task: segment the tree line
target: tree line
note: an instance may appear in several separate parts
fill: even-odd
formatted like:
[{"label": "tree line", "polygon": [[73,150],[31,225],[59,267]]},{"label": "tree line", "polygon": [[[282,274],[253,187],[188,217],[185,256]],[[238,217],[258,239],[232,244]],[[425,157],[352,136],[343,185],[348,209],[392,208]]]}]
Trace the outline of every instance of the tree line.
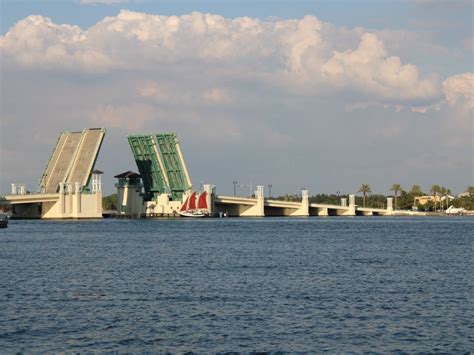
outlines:
[{"label": "tree line", "polygon": [[[357,192],[361,195],[355,195],[355,202],[358,206],[377,208],[386,208],[386,203],[387,197],[393,196],[394,200],[394,208],[406,210],[410,209],[414,206],[421,211],[435,211],[444,210],[451,205],[457,208],[462,207],[468,210],[474,210],[474,186],[469,186],[466,190],[466,196],[455,198],[451,200],[447,197],[451,195],[451,189],[437,185],[433,185],[430,189],[428,194],[422,191],[421,186],[415,184],[407,191],[399,184],[393,184],[390,188],[391,195],[377,194],[372,193],[370,185],[366,184],[362,184]],[[341,198],[348,198],[348,194],[327,194],[321,193],[309,197],[309,203],[315,203],[341,205]],[[115,193],[104,197],[102,202],[104,210],[117,210],[117,197]],[[272,199],[288,201],[301,201],[301,194],[287,194],[287,195],[276,197],[272,197]],[[416,203],[416,198],[422,196],[434,196],[433,201],[428,202],[424,205],[420,205]]]},{"label": "tree line", "polygon": [[[466,190],[467,195],[460,197],[456,197],[452,196],[452,191],[448,188],[438,185],[432,185],[428,193],[423,192],[421,186],[416,184],[414,185],[407,191],[399,184],[393,184],[388,191],[393,192],[394,204],[394,209],[410,209],[415,206],[418,210],[427,211],[433,211],[446,210],[451,204],[455,207],[463,207],[469,210],[474,209],[474,186],[468,186]],[[366,207],[366,199],[368,195],[372,193],[370,185],[363,183],[357,192],[362,194],[362,205]],[[432,196],[424,205],[417,203],[417,198],[422,196]],[[379,200],[381,195],[376,195],[376,200]]]},{"label": "tree line", "polygon": [[[362,184],[357,192],[359,195],[355,195],[355,202],[358,206],[377,208],[386,208],[387,197],[393,197],[393,205],[394,209],[410,210],[414,207],[421,211],[438,211],[447,209],[451,205],[458,208],[462,207],[468,210],[474,210],[474,186],[469,186],[466,190],[467,196],[451,198],[452,193],[450,189],[439,185],[433,185],[427,194],[423,191],[420,185],[415,184],[407,191],[399,184],[393,184],[388,191],[393,193],[388,195],[380,194],[373,194],[369,184]],[[309,203],[315,203],[340,205],[342,197],[348,198],[348,194],[327,194],[321,193],[309,197]],[[301,201],[301,195],[297,194],[287,194],[287,195],[276,197],[277,200],[294,201]],[[421,196],[433,196],[432,200],[423,205],[417,203],[416,199]]]}]

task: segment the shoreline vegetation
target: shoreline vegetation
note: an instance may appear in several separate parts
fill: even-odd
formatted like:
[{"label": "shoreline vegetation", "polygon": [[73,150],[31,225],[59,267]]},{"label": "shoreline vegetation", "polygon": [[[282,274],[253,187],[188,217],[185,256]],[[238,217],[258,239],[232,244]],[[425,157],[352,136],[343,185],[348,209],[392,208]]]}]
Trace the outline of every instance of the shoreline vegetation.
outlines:
[{"label": "shoreline vegetation", "polygon": [[[474,186],[468,186],[465,192],[456,197],[451,195],[450,189],[442,187],[438,185],[433,185],[428,193],[423,192],[419,185],[413,185],[409,191],[405,191],[399,184],[392,185],[389,191],[394,193],[387,195],[373,192],[368,184],[362,184],[355,198],[356,205],[374,208],[386,208],[387,197],[394,197],[394,210],[416,210],[420,212],[425,212],[429,215],[438,215],[446,210],[450,206],[457,208],[463,208],[469,211],[474,211]],[[320,193],[309,197],[309,203],[315,203],[341,205],[341,198],[348,198],[349,194],[343,194],[339,193],[333,194]],[[103,197],[103,209],[112,211],[116,210],[117,200],[116,193]],[[301,201],[301,194],[287,194],[282,196],[266,196],[266,198],[285,201]]]}]

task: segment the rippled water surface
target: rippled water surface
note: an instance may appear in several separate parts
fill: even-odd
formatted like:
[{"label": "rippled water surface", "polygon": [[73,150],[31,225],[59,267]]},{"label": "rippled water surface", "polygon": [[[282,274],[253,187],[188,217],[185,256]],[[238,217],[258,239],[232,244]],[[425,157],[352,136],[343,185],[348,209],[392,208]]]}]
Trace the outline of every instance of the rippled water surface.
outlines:
[{"label": "rippled water surface", "polygon": [[11,221],[8,228],[0,231],[0,352],[24,351],[132,351],[286,351],[395,351],[462,352],[474,349],[473,262],[474,218],[390,218],[376,217],[340,218],[269,219],[46,221]]}]

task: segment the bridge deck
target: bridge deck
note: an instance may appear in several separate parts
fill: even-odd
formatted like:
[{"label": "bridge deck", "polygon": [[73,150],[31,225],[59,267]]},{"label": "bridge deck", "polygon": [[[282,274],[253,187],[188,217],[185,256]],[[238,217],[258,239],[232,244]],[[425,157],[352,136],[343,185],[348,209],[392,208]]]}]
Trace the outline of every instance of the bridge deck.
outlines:
[{"label": "bridge deck", "polygon": [[150,197],[155,197],[159,194],[164,193],[171,193],[173,200],[181,200],[182,196],[185,191],[189,190],[192,185],[176,134],[172,133],[155,133],[157,134],[134,135],[128,136],[128,140],[143,182],[145,193]]},{"label": "bridge deck", "polygon": [[91,129],[84,132],[82,136],[82,140],[77,152],[74,162],[66,182],[74,183],[79,182],[81,187],[87,185],[87,184],[101,144],[104,136],[103,130],[97,129]]},{"label": "bridge deck", "polygon": [[357,207],[357,211],[368,212],[385,213],[388,211],[385,209],[375,208],[361,207]]},{"label": "bridge deck", "polygon": [[[222,196],[220,195],[215,197],[214,201],[220,205],[238,205],[249,206],[257,204],[257,198],[250,198],[235,196]],[[264,199],[264,206],[266,207],[297,210],[303,206],[301,202],[277,200]],[[350,211],[351,207],[347,206],[328,204],[310,203],[308,208],[326,209],[328,210],[339,211],[338,214],[346,214]],[[385,209],[373,208],[364,208],[356,206],[354,211],[365,213],[387,214],[389,212]]]},{"label": "bridge deck", "polygon": [[12,204],[21,204],[34,203],[49,202],[53,202],[59,200],[60,193],[46,193],[44,194],[34,194],[12,195],[6,195],[5,198],[8,201]]},{"label": "bridge deck", "polygon": [[42,181],[45,183],[42,187],[46,193],[53,193],[57,192],[59,183],[65,181],[66,181],[67,176],[76,151],[79,145],[81,138],[81,132],[76,132],[72,133],[62,133],[59,143],[56,147],[53,153],[53,157],[50,161],[46,169],[47,175],[43,177]]},{"label": "bridge deck", "polygon": [[247,205],[254,205],[257,203],[257,199],[253,198],[238,197],[232,196],[217,196],[213,199],[215,203],[226,204],[231,204],[240,205],[238,204]]},{"label": "bridge deck", "polygon": [[81,132],[65,132],[61,133],[54,150],[41,178],[40,185],[40,190],[46,193],[56,193],[60,182],[80,183],[81,187],[87,184],[101,145],[105,132],[103,129],[86,129]]},{"label": "bridge deck", "polygon": [[310,209],[311,207],[316,208],[323,208],[334,209],[347,210],[350,208],[347,206],[337,205],[327,204],[311,203],[310,205]]},{"label": "bridge deck", "polygon": [[52,178],[52,172],[59,158],[62,151],[62,147],[63,147],[67,139],[68,135],[67,133],[61,133],[58,139],[54,150],[46,166],[40,181],[40,188],[41,186],[45,192],[49,189],[49,185],[48,181]]}]

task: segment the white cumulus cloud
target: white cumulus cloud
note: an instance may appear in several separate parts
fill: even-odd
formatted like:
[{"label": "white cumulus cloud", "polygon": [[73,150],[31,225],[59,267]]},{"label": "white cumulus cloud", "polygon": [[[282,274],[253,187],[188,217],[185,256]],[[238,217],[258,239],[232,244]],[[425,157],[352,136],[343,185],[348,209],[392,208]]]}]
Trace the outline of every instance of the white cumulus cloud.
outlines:
[{"label": "white cumulus cloud", "polygon": [[101,71],[112,66],[112,61],[105,53],[104,48],[94,48],[87,39],[87,35],[80,27],[66,24],[62,25],[58,25],[54,23],[48,18],[33,15],[26,18],[15,25],[10,31],[0,38],[0,46],[4,60],[14,62],[26,67],[51,69],[62,68],[73,70]]},{"label": "white cumulus cloud", "polygon": [[382,41],[377,38],[374,34],[364,33],[358,48],[354,50],[349,50],[342,52],[335,52],[334,56],[322,66],[322,71],[327,81],[339,86],[352,86],[357,87],[368,93],[380,93],[384,98],[395,99],[410,99],[436,97],[438,89],[434,82],[428,79],[420,79],[417,67],[410,64],[402,65],[399,57],[393,56],[389,56]]},{"label": "white cumulus cloud", "polygon": [[470,72],[460,74],[456,75],[450,77],[443,82],[443,90],[447,100],[450,105],[461,104],[465,108],[469,110],[474,110],[474,73]]},{"label": "white cumulus cloud", "polygon": [[[39,16],[30,16],[19,22],[0,38],[0,47],[7,65],[16,65],[35,69],[104,72],[118,69],[133,70],[160,70],[167,72],[191,73],[195,76],[222,78],[237,81],[245,79],[257,85],[269,85],[276,89],[287,91],[298,90],[310,95],[315,95],[342,90],[352,92],[367,99],[393,102],[408,101],[428,101],[437,99],[441,90],[433,77],[423,77],[415,65],[403,63],[401,58],[389,54],[383,42],[376,34],[367,32],[359,28],[353,31],[359,42],[356,48],[350,46],[344,48],[327,33],[334,32],[334,26],[323,22],[310,15],[301,19],[264,21],[248,17],[229,19],[218,15],[197,13],[180,16],[160,16],[123,10],[116,16],[105,18],[87,30],[83,30],[77,26],[55,24],[50,19]],[[203,97],[218,102],[229,101],[228,94],[212,90]],[[158,88],[147,87],[141,95],[164,99],[166,95]]]}]

